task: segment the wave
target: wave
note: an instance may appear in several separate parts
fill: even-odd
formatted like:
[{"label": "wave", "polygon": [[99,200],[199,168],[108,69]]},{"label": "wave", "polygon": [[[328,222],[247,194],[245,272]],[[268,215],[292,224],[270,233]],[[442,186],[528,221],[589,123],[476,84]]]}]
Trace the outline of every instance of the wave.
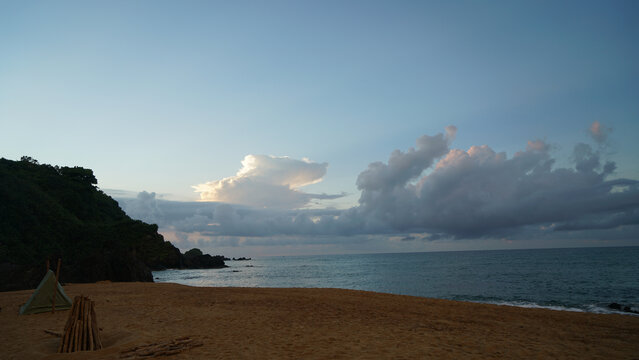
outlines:
[{"label": "wave", "polygon": [[520,301],[484,301],[472,300],[472,302],[491,304],[503,306],[510,306],[526,308],[532,308],[545,309],[557,311],[583,312],[599,314],[617,314],[635,316],[639,316],[639,314],[611,309],[606,304],[585,304],[579,307],[560,305],[542,305],[534,302]]}]

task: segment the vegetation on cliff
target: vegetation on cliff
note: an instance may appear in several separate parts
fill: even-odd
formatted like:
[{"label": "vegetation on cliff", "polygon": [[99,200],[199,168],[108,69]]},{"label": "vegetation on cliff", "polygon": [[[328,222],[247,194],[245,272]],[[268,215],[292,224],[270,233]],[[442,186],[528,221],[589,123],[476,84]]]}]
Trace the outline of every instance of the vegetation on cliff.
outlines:
[{"label": "vegetation on cliff", "polygon": [[[132,219],[124,213],[116,201],[97,188],[97,180],[91,170],[78,167],[62,167],[40,164],[30,157],[23,157],[19,162],[0,158],[0,291],[23,289],[36,287],[44,272],[45,259],[63,258],[63,266],[60,277],[62,282],[90,282],[102,280],[123,281],[152,281],[151,271],[166,268],[186,268],[191,261],[157,232],[158,226]],[[223,260],[213,262],[200,252],[202,265],[206,267],[225,267]]]}]

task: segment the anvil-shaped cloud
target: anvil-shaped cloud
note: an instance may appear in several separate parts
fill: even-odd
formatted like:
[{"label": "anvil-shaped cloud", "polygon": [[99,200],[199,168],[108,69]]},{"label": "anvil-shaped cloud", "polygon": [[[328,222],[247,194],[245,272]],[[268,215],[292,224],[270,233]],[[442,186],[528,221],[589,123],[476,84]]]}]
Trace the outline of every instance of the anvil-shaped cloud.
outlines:
[{"label": "anvil-shaped cloud", "polygon": [[313,199],[334,199],[344,195],[311,194],[300,191],[299,188],[315,183],[320,182],[326,173],[328,163],[316,163],[306,159],[298,160],[287,157],[281,157],[262,155],[246,155],[242,162],[242,167],[234,176],[193,186],[196,192],[199,192],[202,200],[244,205],[258,208],[281,209],[292,209],[304,207]]}]

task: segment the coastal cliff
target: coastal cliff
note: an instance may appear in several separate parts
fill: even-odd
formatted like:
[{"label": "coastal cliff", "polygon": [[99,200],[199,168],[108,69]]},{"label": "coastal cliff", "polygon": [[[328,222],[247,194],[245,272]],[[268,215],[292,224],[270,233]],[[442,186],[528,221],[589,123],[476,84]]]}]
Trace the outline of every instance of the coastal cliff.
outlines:
[{"label": "coastal cliff", "polygon": [[200,254],[195,258],[187,257],[157,232],[158,226],[131,219],[119,206],[116,201],[97,188],[97,181],[92,170],[79,167],[61,167],[42,164],[28,157],[23,157],[19,162],[0,158],[0,291],[34,288],[43,277],[45,260],[63,259],[60,282],[93,282],[102,280],[121,281],[153,281],[151,271],[167,268],[214,267],[225,267],[223,257]]}]

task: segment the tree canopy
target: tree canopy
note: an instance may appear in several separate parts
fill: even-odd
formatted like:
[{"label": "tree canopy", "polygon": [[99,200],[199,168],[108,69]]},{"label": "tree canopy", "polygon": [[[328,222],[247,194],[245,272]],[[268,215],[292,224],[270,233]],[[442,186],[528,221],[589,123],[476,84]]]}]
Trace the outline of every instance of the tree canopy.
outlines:
[{"label": "tree canopy", "polygon": [[164,240],[156,225],[132,219],[120,208],[117,202],[99,189],[92,170],[79,167],[61,167],[42,164],[30,157],[26,156],[19,161],[0,159],[0,291],[35,287],[44,273],[45,259],[63,258],[61,280],[68,282],[91,282],[101,280],[126,281],[152,281],[151,270],[166,268],[181,268],[185,266],[184,256],[169,242]]}]

